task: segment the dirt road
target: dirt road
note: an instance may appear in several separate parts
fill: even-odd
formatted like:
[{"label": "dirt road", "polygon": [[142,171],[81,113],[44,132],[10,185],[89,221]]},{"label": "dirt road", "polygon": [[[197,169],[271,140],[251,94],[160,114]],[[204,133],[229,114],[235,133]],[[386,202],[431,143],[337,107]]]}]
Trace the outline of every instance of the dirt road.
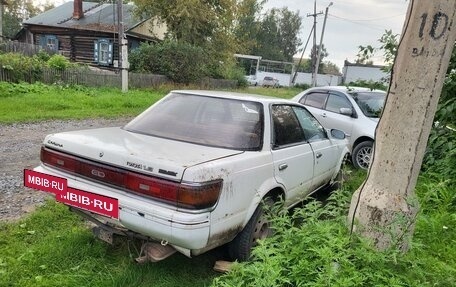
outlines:
[{"label": "dirt road", "polygon": [[93,119],[77,121],[49,121],[37,123],[31,123],[4,125],[0,124],[0,222],[16,220],[28,213],[33,211],[35,207],[43,203],[45,199],[48,195],[46,193],[26,188],[23,185],[23,172],[24,168],[31,168],[39,165],[39,156],[41,144],[45,136],[48,134],[65,131],[115,126],[121,126],[127,123],[131,119],[127,118],[120,118],[118,119]]}]

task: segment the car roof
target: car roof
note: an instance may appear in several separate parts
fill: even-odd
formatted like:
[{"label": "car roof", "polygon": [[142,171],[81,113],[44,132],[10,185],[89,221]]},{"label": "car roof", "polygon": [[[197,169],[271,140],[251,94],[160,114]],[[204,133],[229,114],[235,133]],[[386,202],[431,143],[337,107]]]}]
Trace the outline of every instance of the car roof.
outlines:
[{"label": "car roof", "polygon": [[266,96],[255,94],[226,91],[199,90],[174,90],[170,92],[173,93],[186,94],[195,95],[206,96],[222,98],[226,98],[240,100],[246,100],[251,101],[260,102],[264,104],[277,103],[282,103],[295,104],[297,103],[290,100]]},{"label": "car roof", "polygon": [[386,91],[375,89],[373,90],[369,88],[364,87],[348,86],[322,86],[320,87],[316,87],[310,88],[305,91],[306,92],[313,90],[327,90],[338,91],[347,93],[358,92],[384,92]]}]

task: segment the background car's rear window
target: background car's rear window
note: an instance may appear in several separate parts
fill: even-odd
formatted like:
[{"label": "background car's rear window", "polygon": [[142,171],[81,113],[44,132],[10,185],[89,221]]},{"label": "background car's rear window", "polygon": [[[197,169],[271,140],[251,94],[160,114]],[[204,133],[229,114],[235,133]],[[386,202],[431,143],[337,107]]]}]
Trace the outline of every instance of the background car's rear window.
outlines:
[{"label": "background car's rear window", "polygon": [[244,150],[260,150],[263,136],[263,109],[261,103],[214,97],[175,93],[168,96],[161,102],[153,106],[124,127],[126,130],[139,133],[181,141],[211,146]]}]

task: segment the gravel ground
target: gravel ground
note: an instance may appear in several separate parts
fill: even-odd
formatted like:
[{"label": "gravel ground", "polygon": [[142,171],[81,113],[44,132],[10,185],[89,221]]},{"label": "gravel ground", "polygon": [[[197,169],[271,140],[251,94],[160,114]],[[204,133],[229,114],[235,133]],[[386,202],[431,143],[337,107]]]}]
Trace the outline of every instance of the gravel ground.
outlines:
[{"label": "gravel ground", "polygon": [[36,206],[42,204],[48,195],[44,192],[34,190],[23,187],[23,170],[26,168],[33,168],[39,164],[39,153],[42,141],[47,134],[65,131],[114,126],[121,126],[127,123],[131,119],[127,118],[119,118],[117,119],[93,119],[77,121],[48,121],[36,123],[15,124],[5,125],[0,123],[0,222],[17,220],[26,214],[32,212]]}]

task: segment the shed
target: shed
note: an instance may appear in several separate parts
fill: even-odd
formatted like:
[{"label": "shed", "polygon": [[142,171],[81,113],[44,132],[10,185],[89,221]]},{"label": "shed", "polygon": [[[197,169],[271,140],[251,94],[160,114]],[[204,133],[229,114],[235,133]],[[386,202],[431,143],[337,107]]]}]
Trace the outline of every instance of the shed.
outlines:
[{"label": "shed", "polygon": [[347,84],[351,82],[355,82],[360,80],[378,82],[387,82],[389,78],[389,74],[383,71],[384,66],[367,64],[351,63],[345,59],[344,66],[342,70],[343,74],[343,83]]}]

